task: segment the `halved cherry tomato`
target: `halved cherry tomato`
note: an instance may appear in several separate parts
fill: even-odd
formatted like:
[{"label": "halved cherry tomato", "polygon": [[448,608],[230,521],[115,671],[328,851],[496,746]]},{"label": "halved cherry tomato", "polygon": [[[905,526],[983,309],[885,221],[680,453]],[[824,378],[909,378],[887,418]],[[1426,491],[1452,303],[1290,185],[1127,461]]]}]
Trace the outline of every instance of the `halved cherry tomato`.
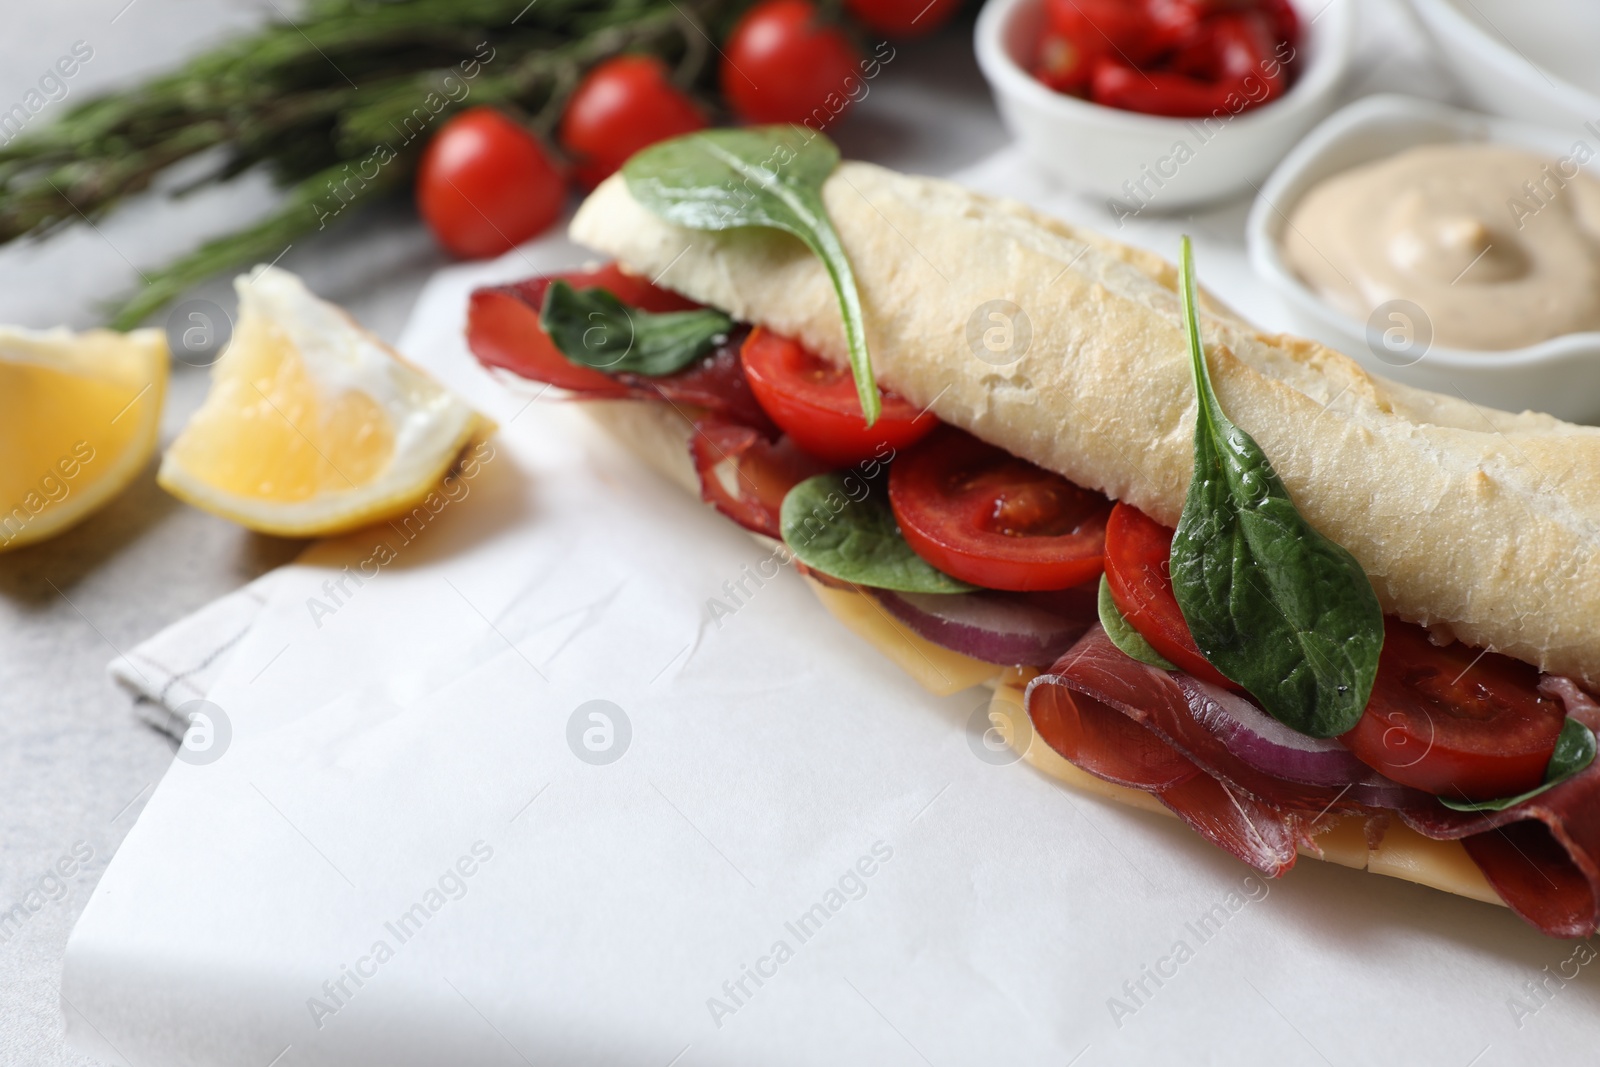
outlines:
[{"label": "halved cherry tomato", "polygon": [[1063,589],[1094,579],[1102,570],[1110,502],[1104,497],[951,427],[943,427],[922,444],[895,459],[890,471],[889,500],[903,534],[916,554],[952,576],[987,588],[1019,591]]},{"label": "halved cherry tomato", "polygon": [[883,391],[880,418],[869,428],[866,424],[851,371],[826,361],[793,340],[759,327],[752,330],[741,351],[741,361],[755,397],[771,419],[807,453],[842,467],[882,454],[884,444],[898,451],[921,439],[937,425],[937,418],[890,391]]},{"label": "halved cherry tomato", "polygon": [[1114,602],[1130,624],[1166,659],[1195,678],[1229,689],[1241,690],[1206,660],[1195,643],[1176,600],[1168,567],[1174,530],[1158,523],[1133,506],[1119,502],[1112,511],[1106,529],[1106,578]]},{"label": "halved cherry tomato", "polygon": [[1365,715],[1341,740],[1359,759],[1398,782],[1453,799],[1488,800],[1520,794],[1541,784],[1565,718],[1564,704],[1538,692],[1539,671],[1520,661],[1457,643],[1438,647],[1422,627],[1389,618],[1376,681]]},{"label": "halved cherry tomato", "polygon": [[690,97],[671,83],[666,64],[654,56],[626,53],[601,62],[583,77],[566,105],[559,128],[559,144],[575,159],[574,173],[585,186],[592,187],[621,167],[634,153],[661,140],[702,129],[708,125],[705,115]]},{"label": "halved cherry tomato", "polygon": [[471,349],[484,365],[504,368],[529,379],[588,394],[628,395],[628,385],[601,371],[577,365],[560,353],[538,323],[545,290],[553,280],[562,279],[579,289],[594,287],[605,288],[627,305],[653,312],[686,310],[698,306],[680,295],[658,288],[642,278],[626,274],[613,263],[592,270],[555,273],[508,285],[474,291],[469,307],[468,336]]}]

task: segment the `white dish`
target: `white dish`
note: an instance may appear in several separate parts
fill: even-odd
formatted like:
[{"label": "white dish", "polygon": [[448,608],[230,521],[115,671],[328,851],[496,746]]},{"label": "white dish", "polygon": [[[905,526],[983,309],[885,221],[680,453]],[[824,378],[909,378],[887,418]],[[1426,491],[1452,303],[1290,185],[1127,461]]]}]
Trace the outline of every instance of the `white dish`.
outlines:
[{"label": "white dish", "polygon": [[1600,40],[1600,6],[1589,0],[1410,0],[1410,6],[1434,41],[1440,57],[1472,104],[1489,113],[1546,125],[1570,125],[1575,134],[1587,123],[1600,121],[1600,70],[1593,57]]},{"label": "white dish", "polygon": [[[1299,76],[1291,90],[1278,100],[1203,128],[1200,120],[1158,117],[1101,106],[1050,89],[1031,75],[1026,67],[1043,21],[1043,0],[988,0],[976,23],[975,44],[979,64],[991,86],[1005,124],[1040,166],[1079,193],[1116,199],[1131,213],[1172,211],[1242,193],[1260,182],[1291,146],[1330,110],[1350,62],[1354,23],[1351,0],[1294,0],[1304,25]],[[1179,141],[1188,146],[1187,158],[1176,151]],[[1147,195],[1127,187],[1142,182]]]},{"label": "white dish", "polygon": [[[1489,141],[1516,146],[1555,158],[1566,157],[1574,148],[1571,134],[1476,114],[1405,96],[1385,95],[1365,98],[1333,115],[1307,137],[1270,177],[1252,208],[1245,231],[1252,267],[1286,300],[1298,331],[1340,349],[1377,374],[1438,392],[1463,395],[1472,402],[1511,411],[1534,409],[1577,422],[1600,421],[1600,333],[1570,334],[1517,350],[1479,351],[1432,346],[1421,340],[1396,352],[1383,344],[1380,335],[1390,325],[1424,334],[1426,323],[1388,320],[1374,328],[1338,309],[1310,289],[1283,261],[1280,239],[1297,202],[1316,182],[1420,144]],[[1590,138],[1590,146],[1600,154],[1600,139]],[[1600,176],[1594,163],[1584,169]]]}]

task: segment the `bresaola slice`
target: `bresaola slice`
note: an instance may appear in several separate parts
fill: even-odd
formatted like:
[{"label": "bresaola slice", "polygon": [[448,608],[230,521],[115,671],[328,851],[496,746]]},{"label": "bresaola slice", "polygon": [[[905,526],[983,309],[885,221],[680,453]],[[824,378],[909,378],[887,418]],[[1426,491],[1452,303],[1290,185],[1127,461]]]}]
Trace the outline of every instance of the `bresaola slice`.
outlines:
[{"label": "bresaola slice", "polygon": [[1340,790],[1347,798],[1364,806],[1392,808],[1426,802],[1422,795],[1389,779],[1360,761],[1336,739],[1320,739],[1301,734],[1278,722],[1244,696],[1175,671],[1170,676],[1184,694],[1191,715],[1229,751],[1257,771],[1285,781]]},{"label": "bresaola slice", "polygon": [[[1436,839],[1461,839],[1469,855],[1512,910],[1545,933],[1564,938],[1588,937],[1600,929],[1600,763],[1599,759],[1577,775],[1520,804],[1500,812],[1461,813],[1437,805],[1398,813],[1417,832]],[[1600,706],[1571,679],[1545,676],[1540,691],[1563,700],[1568,715],[1600,731]]]},{"label": "bresaola slice", "polygon": [[739,359],[739,350],[749,327],[736,325],[725,341],[697,364],[674,375],[653,377],[631,373],[612,374],[574,364],[561,355],[538,324],[545,290],[559,277],[579,289],[598,285],[617,295],[624,303],[653,312],[691,309],[701,306],[608,265],[591,271],[563,272],[475,290],[468,305],[467,344],[481,364],[564,389],[577,399],[640,399],[666,401],[690,419],[709,412],[776,437],[776,430],[753,396]]},{"label": "bresaola slice", "polygon": [[[1392,813],[1426,837],[1459,840],[1510,909],[1543,932],[1556,937],[1588,937],[1600,927],[1600,761],[1564,783],[1503,812],[1462,813],[1447,809],[1425,794],[1379,780],[1377,794],[1353,786],[1337,791],[1274,779],[1238,759],[1193,713],[1186,690],[1204,697],[1207,690],[1187,677],[1142,664],[1119,652],[1097,625],[1027,690],[1026,708],[1042,740],[1078,767],[1105,780],[1149,791],[1210,841],[1270,876],[1281,875],[1293,865],[1296,846],[1309,844],[1317,820],[1329,811],[1365,815],[1371,827]],[[1570,680],[1546,677],[1540,688],[1564,701],[1568,713],[1593,729],[1600,728],[1600,706]],[[1380,806],[1357,798],[1388,800]],[[1316,800],[1332,795],[1326,806]]]},{"label": "bresaola slice", "polygon": [[1203,837],[1256,869],[1276,878],[1294,865],[1300,844],[1309,843],[1316,813],[1284,810],[1262,803],[1204,771],[1150,727],[1082,691],[1070,687],[1059,673],[1038,677],[1027,689],[1026,707],[1038,735],[1057,752],[1087,772],[1117,784],[1147,790]]},{"label": "bresaola slice", "polygon": [[711,414],[696,420],[689,448],[700,482],[702,499],[745,529],[780,540],[779,510],[785,495],[798,483],[827,470],[825,465],[796,448],[786,436],[772,440],[767,434],[742,423]]},{"label": "bresaola slice", "polygon": [[1258,800],[1275,807],[1319,813],[1363,813],[1369,808],[1350,795],[1350,789],[1288,781],[1251,765],[1234,752],[1190,709],[1189,696],[1178,682],[1178,675],[1132,660],[1112,643],[1103,628],[1097,624],[1045,675],[1031,683],[1029,693],[1044,685],[1059,684],[1103,703],[1153,731],[1205,771]]}]

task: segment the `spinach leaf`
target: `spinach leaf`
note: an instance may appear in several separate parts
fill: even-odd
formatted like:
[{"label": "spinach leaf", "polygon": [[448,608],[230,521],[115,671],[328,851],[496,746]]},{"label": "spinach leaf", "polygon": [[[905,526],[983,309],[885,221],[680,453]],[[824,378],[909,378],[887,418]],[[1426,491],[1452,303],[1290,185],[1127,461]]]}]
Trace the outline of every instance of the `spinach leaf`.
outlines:
[{"label": "spinach leaf", "polygon": [[965,593],[978,588],[942,573],[915,554],[901,534],[886,498],[885,486],[850,472],[837,471],[808,478],[789,491],[780,508],[780,529],[786,546],[807,566],[834,578],[867,586],[914,593]]},{"label": "spinach leaf", "polygon": [[841,307],[857,394],[869,427],[878,419],[882,406],[871,368],[863,316],[852,267],[822,202],[821,185],[839,164],[839,150],[825,136],[800,126],[777,125],[739,129],[706,130],[658,143],[635,154],[623,167],[624,179],[633,198],[667,221],[692,229],[713,231],[749,227],[776,228],[799,238],[821,260],[832,281]]},{"label": "spinach leaf", "polygon": [[731,318],[712,308],[654,314],[629,307],[600,286],[578,290],[559,278],[548,286],[541,307],[540,324],[560,352],[575,364],[602,370],[660,376],[675,374],[708,352],[733,327]]},{"label": "spinach leaf", "polygon": [[1350,553],[1312,528],[1298,512],[1259,444],[1227,419],[1213,391],[1199,327],[1192,249],[1186,236],[1181,247],[1181,295],[1194,384],[1198,395],[1193,478],[1171,548],[1170,569],[1177,601],[1200,650],[1220,672],[1249,691],[1267,712],[1296,731],[1315,737],[1334,737],[1354,727],[1366,707],[1375,677],[1384,636],[1382,610],[1368,578]]},{"label": "spinach leaf", "polygon": [[1595,734],[1577,719],[1567,718],[1564,723],[1546,771],[1543,784],[1527,792],[1512,797],[1480,802],[1456,801],[1442,796],[1438,797],[1441,804],[1453,810],[1465,812],[1490,811],[1498,812],[1523,802],[1573,777],[1587,768],[1595,760],[1597,745]]},{"label": "spinach leaf", "polygon": [[1167,660],[1129,623],[1116,604],[1111,593],[1107,577],[1102,573],[1099,589],[1098,608],[1099,619],[1111,642],[1128,656],[1142,663],[1169,671],[1178,670],[1176,666]]}]

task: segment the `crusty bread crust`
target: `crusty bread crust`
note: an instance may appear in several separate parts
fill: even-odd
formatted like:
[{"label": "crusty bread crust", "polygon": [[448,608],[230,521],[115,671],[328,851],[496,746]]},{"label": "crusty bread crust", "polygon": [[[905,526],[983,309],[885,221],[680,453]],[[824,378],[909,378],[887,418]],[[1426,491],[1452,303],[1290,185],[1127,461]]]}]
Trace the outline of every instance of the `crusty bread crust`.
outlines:
[{"label": "crusty bread crust", "polygon": [[[871,165],[845,162],[824,186],[825,203],[856,271],[878,381],[950,424],[1174,524],[1191,476],[1194,402],[1172,267],[1159,258],[944,181],[904,176]],[[1509,414],[1374,378],[1346,357],[1312,341],[1260,333],[1212,301],[1202,322],[1217,393],[1228,415],[1261,443],[1307,519],[1357,556],[1388,612],[1593,685],[1600,682],[1600,433],[1535,413]],[[606,181],[585,202],[571,226],[572,238],[681,293],[802,340],[826,357],[843,363],[846,347],[836,299],[821,264],[795,239],[767,230],[689,231],[663,222],[632,199],[619,175]],[[1009,301],[1026,314],[1032,334],[1028,349],[1007,366],[978,358],[968,340],[969,318],[994,299]]]}]

